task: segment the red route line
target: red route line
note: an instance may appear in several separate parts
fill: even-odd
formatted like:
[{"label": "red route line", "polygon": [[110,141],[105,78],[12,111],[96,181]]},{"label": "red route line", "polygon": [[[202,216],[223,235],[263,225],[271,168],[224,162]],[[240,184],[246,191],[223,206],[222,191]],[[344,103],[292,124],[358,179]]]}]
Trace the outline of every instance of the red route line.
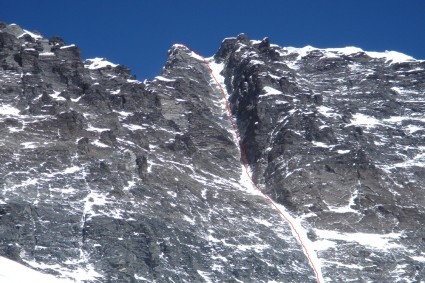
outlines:
[{"label": "red route line", "polygon": [[254,186],[271,204],[286,221],[290,226],[297,236],[298,240],[302,247],[315,274],[316,279],[318,283],[321,283],[317,270],[305,245],[298,231],[295,226],[285,215],[281,210],[274,202],[259,186],[253,179],[249,171],[247,159],[247,155],[245,146],[239,136],[239,134],[232,115],[229,102],[223,89],[221,85],[218,81],[213,72],[207,60],[201,55],[190,48],[184,44],[178,44],[185,47],[192,52],[201,58],[202,58],[217,86],[221,93],[221,94],[225,101],[228,117],[230,121],[234,131],[236,137],[239,143],[242,150],[243,156],[243,165],[245,169],[247,175]]}]

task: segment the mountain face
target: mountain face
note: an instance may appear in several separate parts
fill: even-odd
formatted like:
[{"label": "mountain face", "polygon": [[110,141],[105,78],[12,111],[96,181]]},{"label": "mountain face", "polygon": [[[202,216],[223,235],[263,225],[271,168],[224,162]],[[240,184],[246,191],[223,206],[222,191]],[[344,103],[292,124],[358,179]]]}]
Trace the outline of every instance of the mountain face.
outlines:
[{"label": "mountain face", "polygon": [[132,77],[128,68],[97,58],[82,62],[80,49],[55,36],[49,40],[14,25],[0,23],[0,256],[56,277],[59,282],[421,282],[425,277],[425,168],[425,63],[396,52],[376,53],[350,47],[337,49],[287,48],[270,44],[269,40],[253,41],[242,35],[224,40],[215,56],[205,59],[183,45],[174,45],[168,52],[168,59],[160,75],[151,81],[141,82]]}]

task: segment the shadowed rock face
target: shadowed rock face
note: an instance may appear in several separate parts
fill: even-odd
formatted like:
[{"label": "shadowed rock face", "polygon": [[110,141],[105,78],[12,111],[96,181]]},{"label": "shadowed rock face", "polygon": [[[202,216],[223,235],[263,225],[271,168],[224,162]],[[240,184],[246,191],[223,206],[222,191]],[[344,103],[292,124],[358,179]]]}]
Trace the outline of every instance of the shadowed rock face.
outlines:
[{"label": "shadowed rock face", "polygon": [[[82,62],[80,49],[57,37],[48,40],[14,25],[0,24],[0,255],[59,277],[88,282],[238,282],[315,282],[315,276],[304,253],[288,226],[265,200],[241,183],[241,154],[232,132],[222,98],[203,60],[184,46],[176,45],[168,51],[168,59],[160,76],[143,84],[131,76],[128,68],[97,58]],[[244,35],[224,41],[216,55],[208,60],[222,76],[239,132],[247,150],[247,159],[257,182],[274,200],[282,204],[301,220],[318,254],[325,279],[330,282],[398,282],[424,279],[424,193],[424,115],[425,63],[394,53],[379,54],[353,49],[284,48],[271,44],[269,40],[251,41]]]}]

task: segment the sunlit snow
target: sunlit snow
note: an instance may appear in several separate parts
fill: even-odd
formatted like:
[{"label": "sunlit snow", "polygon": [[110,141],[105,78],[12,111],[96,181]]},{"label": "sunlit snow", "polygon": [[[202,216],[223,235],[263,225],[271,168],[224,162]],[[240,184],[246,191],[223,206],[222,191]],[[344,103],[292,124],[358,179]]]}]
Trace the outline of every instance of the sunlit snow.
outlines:
[{"label": "sunlit snow", "polygon": [[26,282],[37,283],[70,283],[75,281],[67,279],[59,279],[51,275],[40,272],[27,267],[21,264],[0,256],[0,282],[5,283],[22,283]]},{"label": "sunlit snow", "polygon": [[115,67],[119,65],[115,64],[114,64],[108,61],[103,58],[97,58],[97,57],[92,59],[88,59],[83,63],[85,63],[85,67],[89,69],[97,69],[104,68],[108,66]]},{"label": "sunlit snow", "polygon": [[361,245],[381,250],[387,250],[397,248],[402,248],[402,246],[393,242],[401,237],[401,233],[378,234],[366,233],[346,233],[328,230],[315,229],[315,233],[321,238],[330,241],[356,242]]},{"label": "sunlit snow", "polygon": [[360,126],[364,126],[367,128],[371,128],[381,124],[381,122],[375,118],[361,113],[357,113],[353,115],[351,122],[348,126],[353,125]]},{"label": "sunlit snow", "polygon": [[1,105],[0,108],[0,115],[7,115],[14,116],[18,116],[20,112],[19,109],[16,108],[12,106],[8,105]]},{"label": "sunlit snow", "polygon": [[[394,63],[406,62],[415,60],[414,58],[405,54],[399,52],[393,51],[376,52],[372,51],[365,51],[360,48],[351,46],[339,48],[325,48],[327,49],[316,48],[312,46],[306,46],[301,48],[289,47],[282,48],[289,54],[298,54],[297,61],[308,54],[313,51],[318,51],[324,54],[322,55],[329,58],[337,57],[343,55],[347,56],[362,52],[366,54],[367,56],[378,59],[383,59],[391,64]],[[295,65],[290,66],[295,68]]]},{"label": "sunlit snow", "polygon": [[42,38],[42,36],[31,32],[27,30],[24,29],[23,31],[25,32],[18,36],[18,38],[24,37],[22,36],[26,35],[30,35],[33,38],[37,40]]}]

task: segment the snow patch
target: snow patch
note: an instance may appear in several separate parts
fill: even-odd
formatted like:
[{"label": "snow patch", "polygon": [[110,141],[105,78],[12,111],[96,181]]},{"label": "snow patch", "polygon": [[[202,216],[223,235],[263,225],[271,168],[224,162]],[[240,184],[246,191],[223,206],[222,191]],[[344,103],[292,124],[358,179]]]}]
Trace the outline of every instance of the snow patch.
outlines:
[{"label": "snow patch", "polygon": [[346,126],[349,126],[354,125],[359,126],[363,126],[367,128],[372,128],[378,125],[381,125],[381,122],[375,118],[361,113],[355,113],[352,118],[351,123]]},{"label": "snow patch", "polygon": [[290,227],[293,235],[299,243],[301,239],[302,244],[303,252],[308,255],[311,262],[314,266],[317,273],[317,276],[320,282],[325,282],[322,273],[322,262],[318,257],[316,251],[320,249],[316,249],[316,243],[310,240],[307,235],[307,231],[302,225],[302,218],[295,218],[288,212],[284,206],[274,202],[270,199],[274,206],[278,208],[281,213],[281,217],[287,222],[291,223]]},{"label": "snow patch", "polygon": [[39,56],[55,56],[55,53],[49,52],[43,52],[39,53]]},{"label": "snow patch", "polygon": [[255,218],[254,216],[253,220],[257,223],[261,224],[267,227],[269,227],[273,226],[273,224],[266,220],[259,218]]},{"label": "snow patch", "polygon": [[20,110],[12,106],[8,105],[1,105],[0,108],[0,115],[18,116],[19,116]]},{"label": "snow patch", "polygon": [[37,147],[37,144],[34,142],[24,142],[20,144],[22,145],[24,149],[33,149]]},{"label": "snow patch", "polygon": [[324,148],[328,148],[333,147],[322,142],[314,141],[311,143],[316,147]]},{"label": "snow patch", "polygon": [[265,93],[260,95],[259,94],[259,98],[270,96],[276,95],[280,95],[284,94],[280,91],[274,88],[267,86],[266,85],[263,89]]},{"label": "snow patch", "polygon": [[108,66],[115,67],[119,65],[115,64],[114,64],[108,61],[104,58],[99,58],[98,57],[91,59],[87,59],[84,63],[86,68],[91,69],[91,70],[104,68]]},{"label": "snow patch", "polygon": [[252,176],[252,172],[250,168],[247,168],[243,165],[241,165],[241,171],[240,180],[239,182],[244,189],[249,193],[255,195],[264,196],[259,190],[255,188],[253,184],[250,176]]},{"label": "snow patch", "polygon": [[204,279],[206,283],[213,283],[213,282],[210,278],[211,274],[209,272],[201,271],[202,270],[197,270],[197,273]]},{"label": "snow patch", "polygon": [[60,279],[53,276],[54,275],[47,274],[34,270],[14,261],[8,259],[0,256],[0,282],[9,283],[20,283],[24,282],[39,283],[70,283],[75,282],[74,280],[64,279]]},{"label": "snow patch", "polygon": [[97,192],[93,191],[90,191],[83,201],[85,205],[84,206],[84,216],[88,216],[86,215],[93,216],[98,215],[98,214],[93,208],[94,205],[99,206],[103,206],[107,203],[106,196]]},{"label": "snow patch", "polygon": [[183,44],[175,44],[171,47],[173,48],[171,49],[182,48],[188,51],[189,55],[194,58],[203,62],[204,62],[204,58],[195,52],[191,50],[186,46]]},{"label": "snow patch", "polygon": [[60,49],[66,49],[70,48],[75,47],[75,44],[73,44],[69,45],[61,46]]},{"label": "snow patch", "polygon": [[53,94],[49,94],[49,96],[53,98],[54,100],[59,101],[66,101],[66,99],[64,97],[60,96],[58,96],[62,93],[58,91],[53,91]]},{"label": "snow patch", "polygon": [[90,124],[89,124],[87,129],[86,129],[87,131],[102,132],[110,130],[111,129],[105,128],[100,128],[94,127]]},{"label": "snow patch", "polygon": [[[59,282],[57,283],[66,282],[85,282],[94,280],[102,276],[94,270],[94,266],[90,264],[86,265],[85,268],[80,267],[76,269],[72,268],[72,269],[64,267],[58,264],[47,264],[41,263],[34,261],[25,261],[26,263],[35,268],[46,269],[52,269],[60,273],[63,277],[74,278],[74,280],[62,280],[56,279],[59,281],[39,281],[42,282],[52,282],[50,283]],[[63,263],[66,265],[72,265],[77,264],[82,262],[68,260]],[[35,282],[31,280],[29,281],[20,281],[23,282]]]},{"label": "snow patch", "polygon": [[225,93],[228,98],[228,94],[225,85],[225,79],[223,75],[221,73],[224,69],[224,63],[217,63],[214,59],[212,56],[211,58],[207,58],[208,62],[208,64],[213,75],[217,81],[213,83],[219,83],[221,87]]},{"label": "snow patch", "polygon": [[144,130],[147,129],[139,125],[131,124],[123,124],[123,128],[124,127],[132,131],[139,130]]},{"label": "snow patch", "polygon": [[326,51],[338,53],[344,55],[350,55],[358,53],[364,52],[364,50],[360,48],[352,46],[346,46],[348,47],[336,48],[329,48],[325,49]]},{"label": "snow patch", "polygon": [[42,36],[31,32],[27,30],[24,29],[23,31],[25,32],[18,36],[18,38],[24,37],[22,36],[26,35],[29,35],[36,40],[41,39],[42,39]]},{"label": "snow patch", "polygon": [[317,111],[321,114],[326,117],[340,117],[342,116],[333,112],[333,109],[330,108],[325,106],[319,106],[318,108],[317,106]]},{"label": "snow patch", "polygon": [[423,131],[424,129],[425,128],[413,125],[409,125],[406,127],[406,131],[408,131],[410,135],[411,134],[412,134],[418,131]]},{"label": "snow patch", "polygon": [[416,261],[421,262],[425,262],[425,256],[412,256],[411,258]]},{"label": "snow patch", "polygon": [[288,224],[291,229],[292,233],[295,238],[302,246],[304,253],[308,254],[310,259],[316,270],[320,282],[325,282],[321,270],[322,264],[317,256],[315,247],[313,242],[308,238],[306,229],[304,229],[301,223],[302,220],[292,217],[285,207],[277,203],[254,187],[253,183],[250,176],[252,176],[250,169],[246,169],[242,164],[242,172],[241,176],[240,183],[250,193],[263,196],[269,200],[274,208],[278,211],[283,220]]},{"label": "snow patch", "polygon": [[98,147],[105,148],[109,147],[109,146],[103,143],[98,140],[97,140],[93,142],[92,143],[92,144]]},{"label": "snow patch", "polygon": [[73,167],[66,168],[63,172],[63,174],[72,174],[78,172],[82,170],[82,168],[77,166],[71,166]]},{"label": "snow patch", "polygon": [[369,51],[365,51],[360,48],[351,46],[340,48],[329,48],[323,49],[317,48],[310,46],[306,46],[301,48],[289,47],[282,48],[289,54],[298,54],[296,61],[298,61],[313,51],[318,51],[322,53],[325,57],[329,58],[333,58],[338,57],[343,55],[347,56],[364,52],[367,56],[378,59],[385,59],[386,62],[390,62],[391,64],[396,63],[413,61],[417,60],[412,57],[402,53],[394,51],[377,52]]},{"label": "snow patch", "polygon": [[195,225],[196,223],[194,219],[189,217],[186,215],[184,215],[183,218],[185,220],[190,223],[192,224],[190,225]]},{"label": "snow patch", "polygon": [[392,241],[401,237],[400,233],[379,234],[365,233],[346,233],[329,230],[325,230],[315,229],[315,233],[316,233],[318,237],[331,241],[357,242],[359,244],[363,246],[368,246],[368,247],[386,251],[397,248],[402,248],[402,246]]},{"label": "snow patch", "polygon": [[155,79],[156,80],[167,82],[173,82],[177,80],[173,79],[169,79],[162,76],[156,76]]}]

